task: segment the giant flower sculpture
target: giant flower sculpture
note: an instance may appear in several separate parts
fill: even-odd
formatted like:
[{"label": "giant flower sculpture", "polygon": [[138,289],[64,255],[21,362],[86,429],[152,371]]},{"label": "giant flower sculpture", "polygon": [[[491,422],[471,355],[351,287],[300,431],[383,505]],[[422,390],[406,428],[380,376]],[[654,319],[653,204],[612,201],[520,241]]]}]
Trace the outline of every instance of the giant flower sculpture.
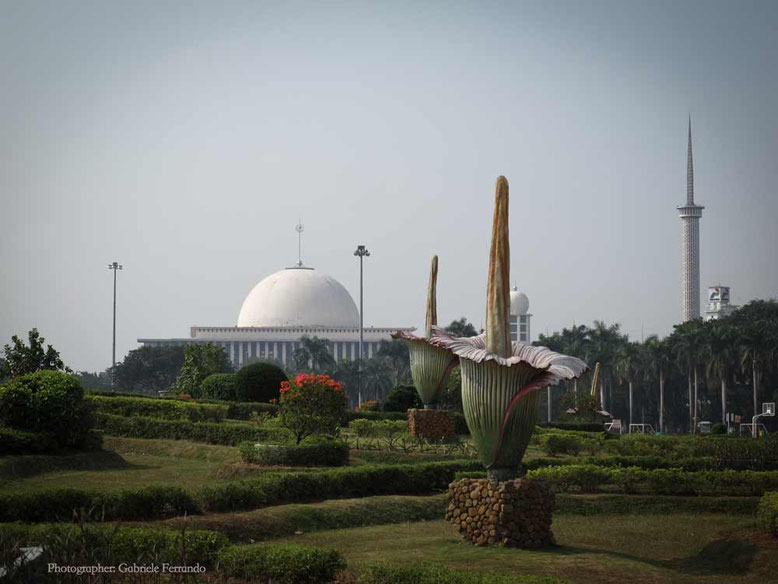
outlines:
[{"label": "giant flower sculpture", "polygon": [[438,265],[438,258],[436,254],[432,259],[428,287],[425,329],[425,337],[419,337],[403,331],[396,331],[391,338],[404,340],[409,347],[411,373],[414,384],[426,409],[435,409],[441,391],[445,384],[449,374],[458,362],[458,357],[450,351],[430,339],[433,329],[437,323],[436,296],[436,288]]},{"label": "giant flower sculpture", "polygon": [[515,476],[535,426],[539,406],[538,390],[581,375],[587,370],[586,364],[579,359],[554,352],[545,347],[538,347],[511,341],[509,316],[510,308],[509,284],[508,181],[501,175],[497,180],[487,291],[486,329],[484,334],[468,338],[454,338],[441,328],[433,327],[430,342],[436,346],[445,347],[460,360],[462,379],[462,398],[465,417],[481,460],[485,464],[489,479],[506,480]]}]

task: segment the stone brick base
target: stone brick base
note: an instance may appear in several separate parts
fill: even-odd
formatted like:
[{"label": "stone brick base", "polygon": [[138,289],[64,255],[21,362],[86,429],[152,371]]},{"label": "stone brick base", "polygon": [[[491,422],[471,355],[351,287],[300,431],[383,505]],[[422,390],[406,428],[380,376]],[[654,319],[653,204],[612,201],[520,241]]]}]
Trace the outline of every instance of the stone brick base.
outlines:
[{"label": "stone brick base", "polygon": [[483,479],[465,479],[449,484],[449,504],[445,519],[457,527],[465,540],[479,546],[492,545],[533,549],[547,546],[554,543],[551,527],[553,510],[555,501],[553,492],[546,482],[532,479],[518,479],[500,482]]},{"label": "stone brick base", "polygon": [[411,436],[422,438],[433,441],[439,441],[449,439],[455,436],[454,420],[451,412],[443,410],[427,409],[408,409],[409,431]]}]

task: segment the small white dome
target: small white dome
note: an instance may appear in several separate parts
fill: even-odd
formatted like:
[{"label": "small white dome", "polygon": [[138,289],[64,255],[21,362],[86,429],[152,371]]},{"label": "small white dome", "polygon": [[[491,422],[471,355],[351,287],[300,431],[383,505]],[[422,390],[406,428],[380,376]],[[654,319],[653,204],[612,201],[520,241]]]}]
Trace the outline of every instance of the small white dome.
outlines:
[{"label": "small white dome", "polygon": [[265,278],[254,287],[244,301],[238,319],[237,327],[259,327],[286,326],[359,327],[359,312],[349,292],[336,280],[311,268],[299,266],[282,270]]},{"label": "small white dome", "polygon": [[517,287],[513,287],[510,293],[510,311],[511,315],[524,315],[528,314],[529,306],[529,300],[526,294],[519,291]]}]

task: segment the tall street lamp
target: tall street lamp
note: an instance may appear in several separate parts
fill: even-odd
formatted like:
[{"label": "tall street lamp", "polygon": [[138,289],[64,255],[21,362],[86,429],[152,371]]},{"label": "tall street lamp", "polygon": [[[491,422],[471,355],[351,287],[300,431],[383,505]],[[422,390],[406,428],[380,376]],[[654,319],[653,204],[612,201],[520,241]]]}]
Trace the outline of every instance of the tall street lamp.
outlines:
[{"label": "tall street lamp", "polygon": [[359,257],[360,267],[360,306],[359,310],[360,318],[359,341],[359,350],[358,354],[359,362],[358,369],[359,377],[358,406],[361,407],[362,399],[362,378],[361,374],[363,354],[363,257],[370,257],[370,253],[364,245],[359,245],[354,253],[355,256]]},{"label": "tall street lamp", "polygon": [[113,328],[112,351],[111,380],[112,388],[114,385],[114,370],[116,362],[115,353],[116,355],[116,301],[117,271],[123,269],[123,266],[114,261],[108,265],[108,269],[113,271]]}]

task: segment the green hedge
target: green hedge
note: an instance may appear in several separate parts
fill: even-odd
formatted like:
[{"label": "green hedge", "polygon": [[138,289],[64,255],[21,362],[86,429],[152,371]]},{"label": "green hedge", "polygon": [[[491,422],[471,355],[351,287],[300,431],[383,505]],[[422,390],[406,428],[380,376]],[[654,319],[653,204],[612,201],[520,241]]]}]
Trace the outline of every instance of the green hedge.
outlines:
[{"label": "green hedge", "polygon": [[169,563],[179,565],[184,561],[190,565],[196,562],[212,567],[216,562],[218,552],[230,543],[222,533],[204,530],[174,530],[163,528],[112,526],[88,524],[82,525],[64,523],[31,525],[15,524],[0,524],[0,537],[8,541],[27,546],[44,546],[50,557],[48,561],[62,564],[91,565],[99,561],[104,565],[115,565],[122,562],[143,564],[148,563]]},{"label": "green hedge", "polygon": [[54,436],[48,433],[42,432],[28,432],[6,428],[0,428],[0,454],[17,454],[40,453],[54,451],[58,449],[58,445]]},{"label": "green hedge", "polygon": [[292,436],[288,430],[281,428],[259,428],[244,424],[192,422],[184,420],[167,420],[137,416],[128,418],[109,414],[95,414],[96,427],[101,429],[107,434],[118,436],[154,439],[181,439],[212,444],[233,445],[246,441],[283,443],[291,440]]},{"label": "green hedge", "polygon": [[273,445],[250,442],[243,442],[239,444],[239,448],[243,462],[271,466],[343,466],[349,463],[349,447],[347,443],[331,439],[317,437],[308,439],[300,444]]},{"label": "green hedge", "polygon": [[586,423],[564,422],[543,422],[536,425],[542,428],[550,428],[574,431],[593,432],[598,432],[600,433],[604,431],[604,425],[596,423]]},{"label": "green hedge", "polygon": [[[647,470],[635,467],[607,467],[577,464],[541,467],[527,472],[525,477],[547,481],[554,485],[557,491],[565,492],[572,490],[591,493],[606,485],[614,487],[625,493],[643,492],[661,495],[760,495],[771,489],[778,489],[778,471],[686,471],[676,468]],[[478,470],[455,473],[455,481],[464,478],[482,478],[486,476],[485,472]]]},{"label": "green hedge", "polygon": [[361,412],[357,411],[348,411],[346,415],[346,425],[353,420],[363,419],[372,421],[393,420],[407,420],[407,412],[390,412],[368,411]]},{"label": "green hedge", "polygon": [[110,397],[93,395],[86,398],[96,412],[129,417],[141,416],[169,420],[185,420],[193,422],[221,422],[227,415],[228,409],[225,405],[206,404],[180,400],[174,400],[134,397]]},{"label": "green hedge", "polygon": [[577,515],[642,514],[650,514],[655,515],[673,513],[720,513],[744,516],[751,516],[756,512],[759,501],[759,497],[703,496],[631,495],[619,494],[597,494],[593,495],[557,493],[555,498],[556,502],[555,513]]},{"label": "green hedge", "polygon": [[223,549],[219,554],[218,570],[225,576],[239,578],[246,581],[274,582],[280,584],[289,584],[328,583],[334,581],[337,572],[346,568],[346,562],[339,552],[329,549],[293,544],[255,544],[234,546]]},{"label": "green hedge", "polygon": [[765,493],[760,500],[757,512],[757,525],[763,530],[778,538],[778,491],[774,492]]},{"label": "green hedge", "polygon": [[31,523],[72,520],[74,513],[83,510],[89,513],[89,520],[142,520],[208,512],[247,510],[273,505],[315,500],[347,498],[394,494],[423,494],[445,490],[457,471],[481,468],[480,462],[466,460],[420,464],[347,467],[313,473],[269,473],[257,479],[203,486],[188,490],[180,487],[164,486],[149,486],[106,493],[88,489],[58,488],[26,493],[0,494],[0,522],[22,521]]},{"label": "green hedge", "polygon": [[564,584],[564,580],[548,576],[540,576],[504,575],[498,574],[455,570],[446,566],[427,562],[400,565],[390,564],[370,564],[362,570],[359,580],[360,584]]}]

